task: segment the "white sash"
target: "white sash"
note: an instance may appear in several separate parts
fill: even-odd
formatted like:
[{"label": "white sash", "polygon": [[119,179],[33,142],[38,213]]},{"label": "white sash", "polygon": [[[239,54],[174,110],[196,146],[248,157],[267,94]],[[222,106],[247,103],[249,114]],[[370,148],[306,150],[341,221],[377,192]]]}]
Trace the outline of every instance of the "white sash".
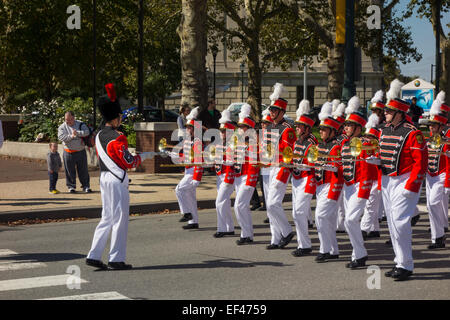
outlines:
[{"label": "white sash", "polygon": [[104,150],[101,144],[99,138],[101,130],[96,136],[96,146],[98,154],[101,159],[103,163],[112,174],[122,182],[123,182],[126,176],[126,170],[123,169],[118,166],[107,154]]}]

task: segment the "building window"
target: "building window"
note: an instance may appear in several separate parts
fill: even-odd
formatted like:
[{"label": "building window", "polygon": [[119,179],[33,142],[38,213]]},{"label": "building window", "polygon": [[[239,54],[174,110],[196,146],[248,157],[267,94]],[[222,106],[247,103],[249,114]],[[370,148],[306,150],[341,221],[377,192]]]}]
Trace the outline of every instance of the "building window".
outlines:
[{"label": "building window", "polygon": [[[314,92],[315,86],[307,86],[307,99],[309,100],[311,108],[315,107],[314,106]],[[296,94],[297,100],[297,105],[296,103],[297,107],[302,99],[303,101],[303,86],[297,86],[297,96]]]}]

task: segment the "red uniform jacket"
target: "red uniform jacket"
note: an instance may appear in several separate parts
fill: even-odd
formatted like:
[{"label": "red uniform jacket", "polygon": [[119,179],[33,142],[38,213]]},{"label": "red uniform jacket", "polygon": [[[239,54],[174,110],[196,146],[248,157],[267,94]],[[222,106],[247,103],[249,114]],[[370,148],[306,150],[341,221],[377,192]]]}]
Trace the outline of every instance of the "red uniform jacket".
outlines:
[{"label": "red uniform jacket", "polygon": [[[339,198],[342,189],[343,183],[343,172],[342,163],[339,158],[327,158],[323,157],[325,158],[320,158],[321,161],[334,161],[328,164],[336,167],[339,171],[335,172],[324,170],[315,170],[316,174],[317,185],[325,184],[330,182],[330,187],[328,195],[328,198],[337,201]],[[318,149],[319,153],[330,155],[341,155],[341,146],[335,138],[327,142],[319,144]],[[319,177],[324,176],[321,178]]]},{"label": "red uniform jacket", "polygon": [[[309,171],[301,171],[294,168],[292,172],[294,179],[298,179],[307,178],[305,189],[305,193],[314,194],[316,191],[316,187],[315,172],[313,168]],[[294,145],[294,153],[303,157],[307,155],[309,150],[313,145],[317,145],[318,142],[314,135],[310,134],[310,136],[302,142],[299,140],[296,141]],[[307,159],[308,158],[294,158],[293,161],[294,164],[300,164],[311,165]]]},{"label": "red uniform jacket", "polygon": [[[283,150],[288,146],[294,150],[294,145],[297,139],[296,136],[295,131],[284,119],[281,123],[273,125],[272,130],[278,130],[278,141],[279,163],[282,163],[283,158],[282,155]],[[281,168],[277,174],[276,179],[286,184],[291,172],[291,168]]]},{"label": "red uniform jacket", "polygon": [[[194,163],[201,163],[203,158],[202,156],[203,146],[201,140],[197,138],[193,140],[195,141],[184,140],[184,143],[182,151],[180,151],[180,160],[183,162],[191,162],[190,156],[191,148],[194,152]],[[202,177],[203,171],[203,167],[199,166],[186,166],[186,170],[187,169],[194,167],[193,180],[200,181]]]},{"label": "red uniform jacket", "polygon": [[[220,163],[215,165],[216,174],[219,176],[221,175],[225,175],[224,180],[224,182],[228,184],[232,184],[234,183],[235,175],[234,169],[232,165],[228,164],[220,164]],[[221,152],[223,153],[223,160],[225,163],[227,159],[226,152],[222,152],[225,150],[224,146],[217,145],[219,146],[216,146],[216,152]],[[227,147],[227,152],[231,152],[231,148]]]},{"label": "red uniform jacket", "polygon": [[[238,145],[237,150],[237,156],[236,163],[234,166],[235,177],[239,177],[243,175],[247,175],[246,184],[248,186],[256,187],[257,182],[260,168],[256,165],[258,157],[258,149],[256,145],[248,144],[250,145]],[[242,158],[244,158],[243,164],[242,162]]]}]

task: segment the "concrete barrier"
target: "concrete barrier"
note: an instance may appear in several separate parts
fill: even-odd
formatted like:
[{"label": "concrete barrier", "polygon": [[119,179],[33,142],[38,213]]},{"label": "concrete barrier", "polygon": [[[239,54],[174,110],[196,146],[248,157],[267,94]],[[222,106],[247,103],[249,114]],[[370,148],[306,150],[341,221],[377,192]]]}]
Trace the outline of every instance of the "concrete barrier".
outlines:
[{"label": "concrete barrier", "polygon": [[[47,160],[47,154],[49,151],[49,143],[30,143],[24,142],[4,141],[3,146],[0,150],[0,155],[3,155],[15,157],[20,157],[34,159],[40,159]],[[95,148],[86,148],[87,155],[88,165],[94,167],[98,166],[98,159],[96,153]],[[62,158],[63,149],[61,143],[58,148],[58,151]],[[130,152],[134,153],[136,148],[129,148]]]}]

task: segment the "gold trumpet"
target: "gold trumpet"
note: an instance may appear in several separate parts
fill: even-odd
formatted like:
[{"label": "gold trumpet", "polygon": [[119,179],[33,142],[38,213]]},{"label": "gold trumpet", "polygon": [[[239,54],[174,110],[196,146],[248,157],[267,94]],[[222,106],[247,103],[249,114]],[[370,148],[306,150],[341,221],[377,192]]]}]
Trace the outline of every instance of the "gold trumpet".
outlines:
[{"label": "gold trumpet", "polygon": [[172,145],[168,145],[167,143],[167,139],[165,138],[161,138],[158,145],[158,150],[161,152],[167,151],[167,148],[174,148],[176,147]]},{"label": "gold trumpet", "polygon": [[430,137],[429,142],[430,146],[432,149],[436,149],[440,148],[443,144],[448,145],[450,144],[450,141],[444,140],[444,138],[440,137],[442,136],[438,134]]},{"label": "gold trumpet", "polygon": [[350,151],[353,157],[355,157],[355,158],[359,156],[363,150],[378,150],[379,148],[379,143],[377,139],[371,139],[370,142],[371,146],[363,146],[362,140],[361,139],[357,137],[353,137],[350,142]]}]

